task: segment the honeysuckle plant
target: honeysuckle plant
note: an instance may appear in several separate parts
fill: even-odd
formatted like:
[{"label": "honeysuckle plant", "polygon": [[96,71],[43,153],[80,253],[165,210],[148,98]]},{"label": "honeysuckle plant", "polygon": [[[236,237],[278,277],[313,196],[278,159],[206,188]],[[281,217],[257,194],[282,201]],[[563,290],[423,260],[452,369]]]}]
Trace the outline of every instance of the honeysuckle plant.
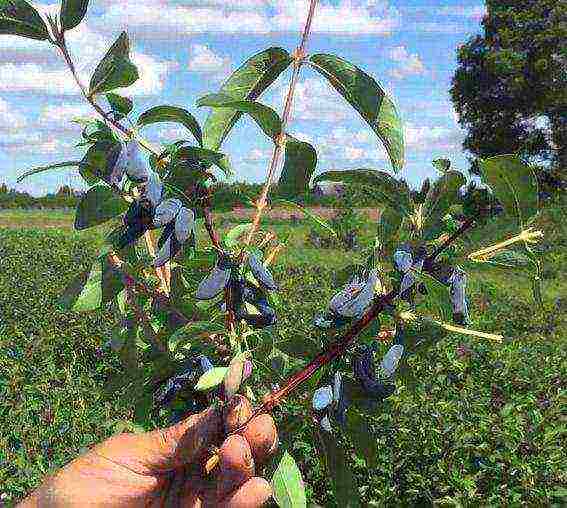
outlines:
[{"label": "honeysuckle plant", "polygon": [[[307,415],[313,413],[330,476],[343,477],[332,465],[349,463],[331,456],[344,453],[333,436],[368,431],[361,416],[377,408],[410,373],[404,359],[422,343],[453,333],[499,342],[501,334],[468,329],[472,310],[466,295],[467,267],[497,266],[533,271],[534,295],[541,299],[540,279],[541,261],[532,246],[544,235],[532,225],[539,211],[537,184],[531,168],[512,154],[481,160],[483,188],[471,183],[444,158],[432,162],[439,176],[416,191],[395,174],[404,166],[404,130],[397,106],[378,81],[356,65],[332,54],[307,54],[307,44],[317,1],[312,0],[299,46],[294,52],[274,46],[249,57],[215,92],[198,99],[196,106],[210,109],[203,126],[188,109],[163,103],[135,116],[133,100],[123,95],[139,76],[131,59],[128,34],[122,33],[99,62],[87,86],[81,82],[67,46],[66,33],[81,24],[89,7],[89,0],[63,0],[59,15],[46,15],[25,0],[0,0],[0,33],[43,40],[62,55],[83,96],[101,118],[84,122],[79,146],[85,150],[83,158],[25,171],[21,179],[46,170],[75,167],[89,188],[77,206],[75,228],[81,230],[106,224],[106,244],[91,269],[75,277],[60,300],[69,311],[92,311],[112,306],[118,316],[109,346],[122,360],[123,372],[110,382],[109,391],[126,390],[139,418],[149,423],[156,414],[176,419],[211,403],[223,404],[239,391],[258,403],[252,416],[271,411],[297,388],[319,374],[320,384],[304,402]],[[278,283],[270,268],[284,242],[261,230],[261,219],[279,168],[278,190],[292,199],[321,181],[353,183],[380,198],[382,205],[373,246],[368,250],[365,263],[345,266],[343,281],[329,302],[321,302],[319,315],[313,317],[312,334],[326,344],[303,368],[265,393],[259,391],[272,380],[262,380],[263,362],[274,356],[278,313],[285,313],[285,303],[278,292]],[[296,82],[304,66],[314,69],[366,122],[388,154],[392,171],[363,169],[315,173],[317,158],[315,147],[292,136],[288,131]],[[216,229],[211,202],[217,183],[234,172],[222,145],[242,116],[249,115],[273,144],[273,154],[252,222],[235,227],[221,237]],[[305,492],[294,461],[286,451],[274,475],[275,500],[283,506],[305,506]],[[513,218],[518,231],[494,245],[466,246],[461,239],[473,228],[480,228],[502,212]],[[187,137],[157,149],[141,137],[145,126],[172,121],[186,127]],[[258,99],[291,66],[292,76],[281,116]],[[290,201],[279,200],[279,205],[296,207],[319,226],[334,234],[330,224]],[[353,505],[359,504],[357,490],[335,480],[335,490],[347,489]],[[381,341],[393,342],[378,366],[375,355]],[[393,327],[381,330],[379,316],[388,317]],[[373,340],[360,337],[377,323]],[[209,239],[207,247],[196,242],[199,232]],[[215,468],[215,455],[206,462],[207,469]],[[345,425],[347,418],[360,424]],[[369,450],[358,449],[364,458]]]}]

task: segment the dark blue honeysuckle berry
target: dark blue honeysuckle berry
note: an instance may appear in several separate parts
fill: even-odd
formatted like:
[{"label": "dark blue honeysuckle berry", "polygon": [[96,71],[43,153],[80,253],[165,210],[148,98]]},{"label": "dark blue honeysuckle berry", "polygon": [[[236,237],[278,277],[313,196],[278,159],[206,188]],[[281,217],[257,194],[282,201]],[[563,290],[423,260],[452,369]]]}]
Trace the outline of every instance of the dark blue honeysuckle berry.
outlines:
[{"label": "dark blue honeysuckle berry", "polygon": [[196,235],[195,215],[193,211],[185,207],[182,207],[175,218],[175,236],[179,242],[184,243],[191,238],[193,243],[194,242]]},{"label": "dark blue honeysuckle berry", "polygon": [[196,358],[199,360],[200,367],[203,373],[204,373],[212,369],[213,369],[214,366],[210,359],[205,355],[200,355]]},{"label": "dark blue honeysuckle berry", "polygon": [[318,422],[323,430],[329,433],[333,432],[332,431],[332,428],[329,417],[327,414]]},{"label": "dark blue honeysuckle berry", "polygon": [[154,261],[154,267],[161,267],[174,258],[181,249],[183,245],[177,239],[174,232],[174,223],[170,223],[163,231],[158,243],[158,252]]},{"label": "dark blue honeysuckle berry", "polygon": [[329,312],[330,313],[316,315],[313,321],[315,326],[321,329],[330,329],[339,328],[349,323],[352,320],[344,318],[333,313]]},{"label": "dark blue honeysuckle berry", "polygon": [[393,394],[395,391],[395,385],[387,385],[377,380],[376,377],[374,363],[374,353],[370,347],[364,346],[360,354],[356,356],[353,362],[353,371],[356,378],[367,395],[372,398],[381,401]]},{"label": "dark blue honeysuckle berry", "polygon": [[391,377],[397,369],[399,362],[403,356],[404,350],[404,345],[394,344],[383,357],[380,367],[385,375],[388,377]]},{"label": "dark blue honeysuckle berry", "polygon": [[119,158],[120,164],[125,163],[125,168],[128,178],[134,182],[141,183],[148,181],[150,174],[150,169],[148,163],[144,157],[136,140],[133,140],[126,142],[121,155]]},{"label": "dark blue honeysuckle berry", "polygon": [[146,202],[150,204],[154,209],[161,203],[163,197],[164,187],[158,174],[152,171],[143,187],[141,200]]},{"label": "dark blue honeysuckle berry", "polygon": [[254,277],[259,284],[266,290],[271,291],[275,291],[279,289],[270,271],[263,263],[255,254],[250,254],[248,257],[248,264],[251,271]]},{"label": "dark blue honeysuckle berry", "polygon": [[361,277],[357,275],[338,293],[331,299],[329,306],[329,311],[333,314],[343,318],[354,319],[360,318],[372,303],[375,295],[376,286],[378,282],[378,270],[372,269],[366,278]]},{"label": "dark blue honeysuckle berry", "polygon": [[153,222],[155,227],[162,227],[173,221],[177,216],[182,207],[182,202],[178,199],[168,199],[161,202],[156,208],[153,218]]},{"label": "dark blue honeysuckle berry", "polygon": [[171,403],[178,393],[179,393],[184,389],[192,385],[197,380],[199,373],[195,366],[193,361],[183,372],[168,379],[166,383],[158,390],[154,394],[153,400],[156,407],[161,407],[166,406]]},{"label": "dark blue honeysuckle berry", "polygon": [[196,298],[199,300],[209,300],[214,298],[222,292],[230,281],[233,265],[227,256],[221,256],[213,269],[200,283],[196,292]]},{"label": "dark blue honeysuckle berry", "polygon": [[[255,328],[263,328],[276,324],[277,320],[276,314],[269,304],[263,292],[246,281],[241,280],[233,281],[233,294],[236,317],[247,322],[251,326]],[[251,306],[259,312],[257,313],[252,311]]]},{"label": "dark blue honeysuckle berry", "polygon": [[152,228],[152,210],[150,209],[139,201],[133,201],[130,206],[124,217],[123,221],[126,228],[124,232],[120,236],[117,242],[117,248],[121,249],[139,239],[147,231]]},{"label": "dark blue honeysuckle berry", "polygon": [[348,408],[348,402],[341,373],[337,372],[335,374],[333,389],[333,396],[336,403],[335,417],[338,423],[343,427],[346,423],[346,412]]},{"label": "dark blue honeysuckle berry", "polygon": [[468,305],[466,297],[466,293],[467,275],[461,267],[456,266],[449,280],[451,286],[450,288],[451,300],[453,308],[453,318],[456,324],[464,325],[468,323],[469,321]]}]

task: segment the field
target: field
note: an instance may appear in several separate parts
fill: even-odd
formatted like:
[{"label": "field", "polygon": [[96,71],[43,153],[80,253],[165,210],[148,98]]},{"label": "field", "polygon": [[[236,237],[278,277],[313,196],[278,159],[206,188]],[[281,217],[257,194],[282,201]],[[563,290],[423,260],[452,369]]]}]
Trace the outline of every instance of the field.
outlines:
[{"label": "field", "polygon": [[[502,333],[506,340],[501,344],[451,334],[425,353],[409,360],[415,378],[412,387],[398,381],[398,390],[368,422],[379,434],[378,453],[371,467],[358,457],[352,459],[356,484],[367,506],[400,505],[511,505],[548,506],[567,502],[566,420],[564,410],[567,381],[567,228],[563,215],[558,212],[545,218],[544,310],[540,310],[533,302],[528,278],[495,269],[490,279],[471,276],[472,328]],[[124,399],[107,395],[104,381],[119,370],[119,362],[104,345],[108,339],[113,315],[107,312],[76,314],[60,311],[55,302],[75,272],[88,267],[103,239],[100,231],[77,233],[72,230],[72,215],[56,212],[0,212],[0,503],[13,503],[39,484],[45,475],[61,466],[91,445],[111,435],[135,417]],[[281,281],[285,314],[281,318],[274,338],[280,352],[295,338],[314,336],[311,319],[333,291],[334,273],[357,255],[340,250],[317,250],[306,243],[307,224],[273,220],[268,227],[280,233],[290,232],[290,243],[277,262],[276,278]],[[313,425],[292,399],[286,416],[276,413],[284,441],[293,443],[292,455],[296,458],[308,484],[308,496],[312,505],[337,506],[316,455]],[[285,375],[302,364],[305,360],[281,354],[277,375]],[[224,216],[223,227],[228,227],[232,217]],[[490,232],[482,240],[490,242]]]}]

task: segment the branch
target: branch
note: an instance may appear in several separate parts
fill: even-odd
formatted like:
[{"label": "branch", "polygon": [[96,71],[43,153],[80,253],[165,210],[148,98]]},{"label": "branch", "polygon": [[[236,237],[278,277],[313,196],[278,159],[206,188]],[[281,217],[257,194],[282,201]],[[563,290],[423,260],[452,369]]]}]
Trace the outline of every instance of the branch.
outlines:
[{"label": "branch", "polygon": [[247,246],[251,243],[253,236],[259,225],[262,214],[267,204],[267,199],[275,172],[278,166],[282,152],[285,146],[286,136],[286,129],[291,117],[291,111],[295,90],[299,76],[301,66],[305,56],[305,51],[310,32],[315,10],[317,4],[317,0],[311,0],[307,19],[302,34],[300,43],[294,54],[294,65],[293,72],[286,97],[282,117],[281,132],[276,141],[271,161],[268,170],[266,180],[261,194],[256,203],[257,210],[253,220],[253,224],[248,233],[246,241]]}]

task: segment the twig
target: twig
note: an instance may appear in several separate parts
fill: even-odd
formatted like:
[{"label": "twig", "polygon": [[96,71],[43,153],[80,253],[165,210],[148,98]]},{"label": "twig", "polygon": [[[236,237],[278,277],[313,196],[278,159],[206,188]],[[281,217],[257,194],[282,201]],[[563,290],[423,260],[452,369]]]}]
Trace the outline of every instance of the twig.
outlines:
[{"label": "twig", "polygon": [[267,199],[275,172],[278,166],[286,140],[286,129],[290,119],[294,94],[303,60],[305,56],[305,52],[317,3],[317,0],[311,0],[308,15],[302,35],[300,43],[294,54],[294,65],[293,72],[286,97],[282,117],[281,132],[275,142],[272,158],[269,165],[266,180],[261,194],[256,203],[257,210],[253,220],[253,224],[248,233],[246,241],[247,246],[251,243],[253,236],[259,225],[263,211],[267,204]]}]

